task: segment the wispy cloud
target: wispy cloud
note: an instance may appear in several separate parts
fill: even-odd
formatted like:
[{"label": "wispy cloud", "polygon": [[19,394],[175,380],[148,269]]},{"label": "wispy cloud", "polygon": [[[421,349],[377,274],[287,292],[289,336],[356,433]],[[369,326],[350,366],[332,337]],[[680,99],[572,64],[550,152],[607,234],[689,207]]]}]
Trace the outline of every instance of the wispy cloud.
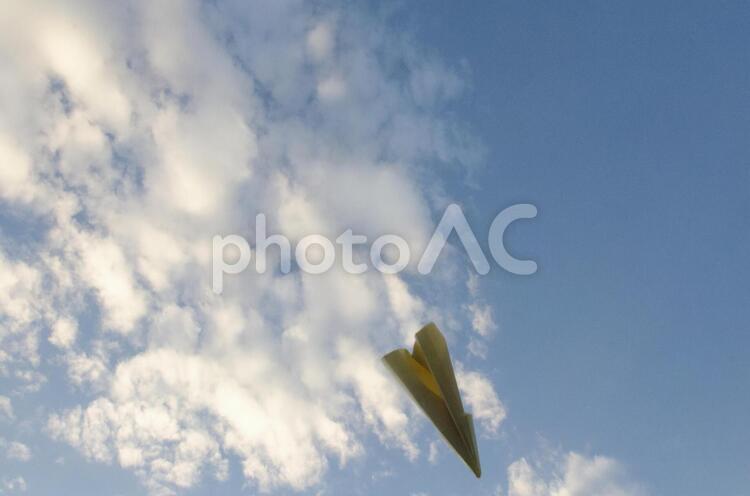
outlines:
[{"label": "wispy cloud", "polygon": [[0,437],[0,450],[4,450],[4,454],[7,459],[25,462],[29,461],[32,457],[32,453],[29,447],[23,443],[18,441],[8,441]]}]

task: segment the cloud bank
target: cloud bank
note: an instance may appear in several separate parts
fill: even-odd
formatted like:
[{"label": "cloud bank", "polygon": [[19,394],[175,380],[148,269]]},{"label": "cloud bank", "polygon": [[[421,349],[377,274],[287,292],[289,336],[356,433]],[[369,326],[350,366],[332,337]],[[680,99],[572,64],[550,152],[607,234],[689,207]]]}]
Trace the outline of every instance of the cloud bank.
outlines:
[{"label": "cloud bank", "polygon": [[[449,103],[464,89],[460,71],[445,65],[370,14],[288,0],[245,2],[97,2],[67,0],[63,2],[10,2],[0,22],[0,198],[4,228],[0,250],[0,330],[0,373],[13,384],[13,395],[32,395],[43,389],[50,369],[66,375],[70,394],[68,407],[47,412],[47,434],[78,449],[88,459],[134,471],[153,494],[170,494],[209,478],[227,479],[230,458],[236,457],[247,482],[263,491],[279,488],[304,489],[319,483],[330,465],[366,455],[363,439],[372,432],[383,443],[414,459],[420,451],[408,404],[377,362],[381,351],[406,342],[427,318],[446,322],[451,340],[463,340],[454,330],[471,326],[460,313],[470,301],[450,305],[457,266],[447,259],[434,276],[446,288],[430,296],[409,275],[279,272],[228,277],[221,297],[210,292],[211,236],[254,232],[255,213],[266,213],[270,229],[295,241],[312,232],[333,238],[350,227],[372,239],[386,232],[400,234],[417,253],[429,237],[435,212],[446,203],[442,185],[435,181],[435,167],[472,167],[481,156],[480,146],[450,120]],[[506,413],[488,378],[467,369],[463,386],[485,432],[496,433]],[[490,314],[476,306],[473,325],[482,336],[493,326]],[[10,421],[16,416],[10,398],[1,397],[0,413]]]}]

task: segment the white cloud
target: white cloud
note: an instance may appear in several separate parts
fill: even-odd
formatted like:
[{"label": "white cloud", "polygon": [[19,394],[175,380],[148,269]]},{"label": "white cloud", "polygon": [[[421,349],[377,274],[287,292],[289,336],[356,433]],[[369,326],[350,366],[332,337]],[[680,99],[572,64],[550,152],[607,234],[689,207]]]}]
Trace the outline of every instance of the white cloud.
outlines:
[{"label": "white cloud", "polygon": [[16,144],[7,136],[0,135],[0,198],[17,201],[27,201],[34,197],[34,185],[29,179],[32,167],[30,157]]},{"label": "white cloud", "polygon": [[489,379],[479,372],[465,370],[461,364],[457,364],[456,371],[457,381],[464,400],[475,421],[479,423],[485,433],[489,435],[496,435],[502,422],[506,416],[506,411]]},{"label": "white cloud", "polygon": [[20,476],[15,477],[4,477],[0,483],[0,493],[7,493],[9,494],[26,492],[27,488],[27,484],[24,478]]},{"label": "white cloud", "polygon": [[307,33],[307,47],[313,58],[319,61],[326,59],[330,56],[334,45],[334,35],[333,28],[329,22],[319,22]]},{"label": "white cloud", "polygon": [[485,359],[487,358],[488,348],[486,344],[482,341],[472,338],[471,338],[467,347],[468,351],[473,355],[480,358]]},{"label": "white cloud", "polygon": [[8,421],[13,421],[15,418],[14,412],[11,399],[8,397],[0,394],[0,419]]},{"label": "white cloud", "polygon": [[26,445],[20,442],[16,441],[6,442],[0,443],[0,445],[4,445],[5,449],[5,454],[8,459],[26,462],[30,460],[32,456],[30,448]]},{"label": "white cloud", "polygon": [[466,284],[467,289],[472,297],[476,297],[479,293],[479,287],[480,285],[479,280],[479,276],[474,272],[469,272],[467,279]]},{"label": "white cloud", "polygon": [[480,335],[486,337],[496,328],[492,313],[492,308],[488,305],[475,302],[468,305],[467,308],[471,317],[472,328]]},{"label": "white cloud", "polygon": [[168,348],[190,352],[197,346],[200,332],[200,328],[196,321],[190,308],[180,307],[174,304],[170,304],[162,310],[159,314],[155,316],[149,336],[149,343],[152,348]]},{"label": "white cloud", "polygon": [[13,376],[18,380],[20,390],[34,390],[44,381],[44,377],[34,369],[39,365],[39,328],[34,323],[48,311],[48,303],[44,300],[42,286],[42,275],[39,270],[20,260],[15,261],[8,258],[0,246],[0,292],[3,296],[0,300],[0,376]]},{"label": "white cloud", "polygon": [[14,334],[24,329],[39,316],[39,307],[37,302],[40,298],[41,275],[36,269],[21,261],[11,261],[0,251],[0,291],[4,296],[0,302],[0,310],[5,320],[4,333]]},{"label": "white cloud", "polygon": [[428,459],[429,463],[434,464],[436,464],[438,460],[439,452],[439,447],[438,442],[434,441],[432,442],[431,442],[429,446]]},{"label": "white cloud", "polygon": [[344,97],[347,91],[347,83],[341,75],[332,74],[319,82],[317,86],[317,93],[321,100],[329,102],[338,100]]},{"label": "white cloud", "polygon": [[508,496],[642,496],[646,494],[645,490],[629,478],[622,465],[616,460],[603,456],[588,457],[574,452],[563,454],[555,454],[548,467],[533,465],[525,458],[519,459],[508,467]]},{"label": "white cloud", "polygon": [[50,343],[60,348],[69,348],[74,344],[77,333],[77,323],[70,318],[62,317],[54,323],[49,339]]},{"label": "white cloud", "polygon": [[127,260],[122,250],[114,240],[83,235],[78,239],[81,258],[80,277],[88,283],[95,290],[104,312],[104,326],[125,333],[130,332],[146,311],[146,302],[144,292],[137,286]]},{"label": "white cloud", "polygon": [[104,388],[109,377],[109,372],[108,365],[104,357],[93,354],[89,354],[77,352],[67,353],[65,357],[68,376],[72,384],[79,386],[86,385],[98,390]]},{"label": "white cloud", "polygon": [[[370,273],[357,277],[335,270],[321,276],[269,273],[228,276],[221,298],[210,291],[210,237],[231,232],[248,233],[257,212],[269,215],[269,229],[296,239],[315,231],[333,238],[351,226],[372,240],[387,231],[405,236],[416,253],[429,237],[432,212],[424,184],[439,162],[470,162],[477,155],[460,129],[439,119],[441,104],[460,89],[455,74],[407,41],[366,16],[344,10],[318,13],[299,0],[260,1],[250,10],[244,2],[134,2],[97,9],[83,1],[12,3],[0,20],[0,180],[0,200],[39,231],[36,240],[0,241],[0,358],[0,373],[36,387],[45,380],[38,368],[40,331],[50,328],[51,364],[66,366],[69,381],[88,398],[83,404],[49,415],[48,432],[95,462],[112,463],[134,472],[153,493],[169,493],[193,486],[204,478],[226,479],[230,458],[237,458],[247,481],[261,489],[304,489],[319,483],[331,463],[342,465],[364,453],[363,442],[368,432],[414,459],[419,453],[411,407],[378,361],[383,351],[401,343],[422,325],[429,310],[408,278]],[[483,428],[496,432],[505,412],[487,379],[472,371],[463,377],[466,399]]]}]

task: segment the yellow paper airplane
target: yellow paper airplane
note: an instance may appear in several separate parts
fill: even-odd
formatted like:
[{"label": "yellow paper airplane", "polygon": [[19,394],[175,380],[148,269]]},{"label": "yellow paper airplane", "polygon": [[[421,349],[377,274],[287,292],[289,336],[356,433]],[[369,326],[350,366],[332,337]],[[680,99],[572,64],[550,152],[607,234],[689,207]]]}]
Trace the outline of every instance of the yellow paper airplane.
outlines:
[{"label": "yellow paper airplane", "polygon": [[416,339],[412,353],[405,349],[394,350],[383,357],[383,361],[399,380],[446,440],[479,479],[481,472],[477,444],[471,415],[464,412],[445,338],[434,323],[429,323],[416,333]]}]

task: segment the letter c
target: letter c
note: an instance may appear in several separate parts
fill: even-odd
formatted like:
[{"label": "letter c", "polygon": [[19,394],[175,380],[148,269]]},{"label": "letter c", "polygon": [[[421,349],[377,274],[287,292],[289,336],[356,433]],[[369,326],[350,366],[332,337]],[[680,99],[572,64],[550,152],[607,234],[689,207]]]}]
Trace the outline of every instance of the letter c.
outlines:
[{"label": "letter c", "polygon": [[496,262],[504,269],[514,274],[521,275],[530,275],[535,273],[538,267],[536,262],[532,260],[519,260],[510,255],[505,248],[503,239],[505,231],[511,223],[519,219],[531,219],[537,216],[537,208],[531,204],[517,204],[509,207],[500,212],[495,218],[492,223],[489,230],[488,241],[491,253]]}]

